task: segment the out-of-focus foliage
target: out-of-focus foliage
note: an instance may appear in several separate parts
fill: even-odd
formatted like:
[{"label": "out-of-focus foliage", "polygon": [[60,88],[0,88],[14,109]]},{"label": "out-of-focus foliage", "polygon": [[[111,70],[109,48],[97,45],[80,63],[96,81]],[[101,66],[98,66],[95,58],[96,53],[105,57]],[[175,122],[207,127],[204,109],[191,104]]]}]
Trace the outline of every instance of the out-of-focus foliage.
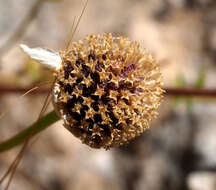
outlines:
[{"label": "out-of-focus foliage", "polygon": [[[181,97],[176,97],[174,101],[174,108],[177,108],[180,104],[181,103],[185,103],[188,111],[189,113],[191,110],[191,108],[193,104],[193,102],[192,98],[185,97],[185,98],[183,97],[179,98]],[[206,70],[204,69],[200,69],[200,71],[196,80],[192,86],[193,87],[200,88],[204,87],[206,78]],[[188,87],[188,85],[185,78],[183,74],[179,74],[176,80],[176,86],[177,88]]]},{"label": "out-of-focus foliage", "polygon": [[198,88],[200,88],[204,87],[206,79],[206,70],[203,68],[202,68],[199,73],[197,80],[195,82],[194,86]]},{"label": "out-of-focus foliage", "polygon": [[23,69],[19,71],[15,77],[14,75],[14,80],[16,84],[21,85],[24,83],[26,86],[26,82],[22,82],[27,80],[28,81],[28,85],[36,84],[37,83],[41,83],[45,82],[52,81],[53,77],[52,72],[49,70],[45,68],[40,64],[32,59],[28,59],[25,64]]}]

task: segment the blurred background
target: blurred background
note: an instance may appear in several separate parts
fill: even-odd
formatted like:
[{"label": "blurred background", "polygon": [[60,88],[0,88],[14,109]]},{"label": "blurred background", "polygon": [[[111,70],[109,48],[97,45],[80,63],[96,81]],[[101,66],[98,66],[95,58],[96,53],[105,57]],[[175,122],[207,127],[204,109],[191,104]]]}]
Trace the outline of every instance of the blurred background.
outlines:
[{"label": "blurred background", "polygon": [[[112,149],[108,151],[92,149],[82,144],[63,127],[61,121],[39,135],[38,140],[27,150],[11,185],[11,189],[21,190],[80,190],[84,189],[95,190],[216,190],[216,102],[214,98],[170,97],[166,95],[159,111],[159,117],[152,123],[151,128],[127,146]],[[142,46],[150,50],[160,65],[164,80],[164,86],[174,88],[179,87],[216,88],[216,0],[94,0],[90,0],[77,30],[74,40],[82,39],[85,35],[106,32],[110,32],[114,34],[127,36],[132,40],[140,42]],[[44,83],[52,80],[52,73],[41,67],[35,62],[29,59],[19,48],[19,43],[24,43],[32,47],[43,47],[55,50],[65,49],[69,37],[74,16],[79,17],[85,1],[75,0],[10,0],[6,1],[0,0],[0,86],[9,86],[18,87]],[[8,93],[2,89],[0,93],[0,112],[12,105],[12,110],[0,120],[0,142],[10,137],[25,128],[36,120],[44,101],[45,94],[33,94],[20,99],[17,93]],[[5,172],[19,150],[19,147],[0,154],[0,177]],[[50,105],[49,110],[54,109]]]}]

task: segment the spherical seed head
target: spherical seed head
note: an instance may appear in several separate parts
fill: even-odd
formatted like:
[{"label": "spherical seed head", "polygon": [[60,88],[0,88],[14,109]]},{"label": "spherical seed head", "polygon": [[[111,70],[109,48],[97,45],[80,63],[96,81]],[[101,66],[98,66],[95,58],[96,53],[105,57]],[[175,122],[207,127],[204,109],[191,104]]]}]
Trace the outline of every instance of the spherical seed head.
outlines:
[{"label": "spherical seed head", "polygon": [[64,121],[64,126],[84,143],[94,148],[103,148],[107,149],[111,147],[125,144],[140,134],[148,128],[151,120],[158,115],[156,111],[161,102],[162,95],[161,82],[161,75],[158,67],[155,61],[149,52],[141,47],[137,42],[132,42],[124,37],[114,37],[110,34],[103,34],[101,35],[91,35],[86,37],[83,41],[73,42],[70,50],[59,52],[62,59],[62,67],[56,73],[56,81],[53,88],[53,100],[54,106],[57,112]]}]

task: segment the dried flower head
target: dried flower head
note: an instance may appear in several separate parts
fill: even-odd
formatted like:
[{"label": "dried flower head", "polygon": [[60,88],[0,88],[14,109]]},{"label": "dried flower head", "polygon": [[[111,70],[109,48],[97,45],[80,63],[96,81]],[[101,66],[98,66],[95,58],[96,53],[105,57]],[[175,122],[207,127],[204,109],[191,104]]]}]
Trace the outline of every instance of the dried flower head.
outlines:
[{"label": "dried flower head", "polygon": [[163,90],[161,88],[161,74],[155,60],[154,60],[149,52],[141,47],[137,42],[132,42],[124,37],[114,37],[110,34],[104,34],[100,35],[91,35],[86,37],[83,41],[73,42],[70,49],[57,53],[53,51],[40,48],[30,48],[24,44],[20,46],[30,57],[39,61],[39,62],[55,71],[56,80],[53,86],[53,104],[58,115],[63,119],[65,127],[73,134],[82,140],[82,142],[94,148],[103,148],[107,149],[114,146],[125,144],[140,134],[148,128],[151,121],[157,114],[157,109],[161,102]]},{"label": "dried flower head", "polygon": [[70,50],[59,52],[62,61],[61,66],[56,72],[56,81],[53,88],[53,103],[56,110],[64,122],[64,126],[84,143],[94,148],[103,148],[107,149],[111,147],[124,144],[139,135],[149,127],[149,123],[157,114],[156,110],[160,104],[163,90],[161,88],[161,75],[158,67],[155,61],[147,50],[141,48],[139,44],[131,41],[124,37],[114,37],[110,34],[104,34],[100,35],[91,35],[86,37],[83,41],[73,42]]}]

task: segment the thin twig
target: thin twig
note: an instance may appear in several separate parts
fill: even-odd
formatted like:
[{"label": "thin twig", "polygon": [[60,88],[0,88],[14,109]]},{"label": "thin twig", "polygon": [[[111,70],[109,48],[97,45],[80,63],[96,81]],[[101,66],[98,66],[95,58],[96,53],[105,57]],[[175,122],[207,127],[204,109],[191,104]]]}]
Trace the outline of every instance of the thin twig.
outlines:
[{"label": "thin twig", "polygon": [[[216,99],[216,89],[200,88],[193,88],[195,87],[188,88],[176,88],[166,87],[168,88],[164,88],[165,91],[164,95],[167,96],[175,96],[200,97],[215,97]],[[0,86],[0,95],[11,93],[24,93],[33,87],[25,87],[7,86]],[[48,93],[50,88],[46,87],[42,87],[36,90],[32,93],[30,94],[43,94]]]},{"label": "thin twig", "polygon": [[179,96],[196,97],[215,97],[216,99],[216,90],[215,88],[211,89],[205,88],[198,88],[190,87],[192,88],[187,87],[189,88],[167,88],[163,89],[167,92],[163,93],[168,96]]},{"label": "thin twig", "polygon": [[[30,87],[24,87],[8,86],[0,86],[0,95],[11,93],[24,93],[30,89],[32,88]],[[44,94],[48,93],[50,88],[46,87],[41,87],[36,90],[31,94]]]}]

